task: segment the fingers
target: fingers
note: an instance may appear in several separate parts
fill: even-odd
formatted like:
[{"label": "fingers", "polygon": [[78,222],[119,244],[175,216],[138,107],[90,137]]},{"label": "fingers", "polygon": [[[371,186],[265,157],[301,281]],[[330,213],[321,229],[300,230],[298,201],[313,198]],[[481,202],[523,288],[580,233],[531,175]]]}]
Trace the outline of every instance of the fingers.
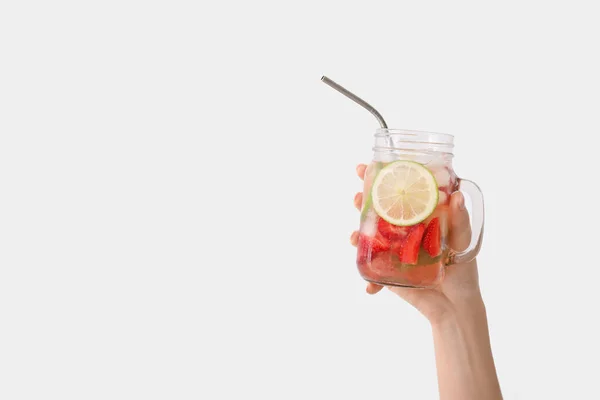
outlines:
[{"label": "fingers", "polygon": [[[383,287],[383,286],[368,282],[366,289],[366,292],[370,294],[375,294],[379,292]],[[362,206],[363,197],[363,193],[361,191],[355,195],[354,200],[354,204],[356,208],[360,211]],[[356,168],[356,172],[358,176],[362,180],[364,180],[367,165],[363,164],[359,164]],[[351,234],[350,241],[353,246],[357,246],[359,234],[357,230]]]},{"label": "fingers", "polygon": [[[356,172],[358,176],[360,179],[364,179],[365,173],[367,166],[364,164],[358,164],[356,168]],[[360,211],[362,206],[362,202],[363,196],[362,192],[360,192],[355,195],[354,200],[354,204],[356,208]]]},{"label": "fingers", "polygon": [[367,167],[367,165],[363,164],[358,164],[357,168],[356,166],[356,171],[358,176],[360,179],[364,179],[365,172]]},{"label": "fingers", "polygon": [[367,293],[372,295],[378,293],[383,287],[383,286],[368,282],[370,283],[367,284],[366,291]]},{"label": "fingers", "polygon": [[[375,294],[379,292],[383,287],[383,286],[368,282],[366,289],[367,294]],[[355,231],[351,234],[350,241],[353,246],[357,246],[358,242],[359,232]]]},{"label": "fingers", "polygon": [[363,196],[362,192],[358,192],[354,197],[354,206],[358,209],[356,210],[361,211]]},{"label": "fingers", "polygon": [[449,239],[451,248],[457,251],[462,251],[466,249],[470,243],[471,239],[471,230],[469,216],[465,207],[464,198],[461,192],[456,192],[452,194],[450,203],[451,221],[450,237]]},{"label": "fingers", "polygon": [[359,232],[358,231],[354,231],[351,235],[350,240],[351,244],[356,247],[358,243]]}]

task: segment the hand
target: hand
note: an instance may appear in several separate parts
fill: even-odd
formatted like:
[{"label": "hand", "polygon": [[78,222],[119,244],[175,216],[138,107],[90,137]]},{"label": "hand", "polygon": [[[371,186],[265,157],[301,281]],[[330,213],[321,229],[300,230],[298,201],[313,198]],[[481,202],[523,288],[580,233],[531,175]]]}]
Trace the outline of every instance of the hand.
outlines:
[{"label": "hand", "polygon": [[[437,322],[456,311],[471,308],[480,309],[484,307],[480,292],[476,259],[467,263],[451,265],[446,268],[446,275],[440,286],[434,289],[416,289],[397,287],[387,287],[393,292],[415,307],[431,322]],[[450,229],[449,244],[452,249],[461,251],[467,248],[471,239],[471,231],[468,213],[464,206],[464,198],[461,192],[456,192],[451,196],[450,205]],[[366,291],[370,294],[375,294],[384,287],[373,283],[368,283]],[[354,203],[359,212],[362,204],[363,193],[359,192],[355,195]],[[364,180],[366,164],[359,164],[356,169],[359,177]],[[351,243],[356,247],[358,242],[358,232],[354,231],[351,237]]]}]

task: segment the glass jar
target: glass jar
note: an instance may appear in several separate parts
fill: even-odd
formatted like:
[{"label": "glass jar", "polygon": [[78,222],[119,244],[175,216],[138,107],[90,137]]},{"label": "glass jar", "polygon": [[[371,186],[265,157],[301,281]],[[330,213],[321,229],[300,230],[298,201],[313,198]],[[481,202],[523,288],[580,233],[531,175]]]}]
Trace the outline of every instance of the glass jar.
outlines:
[{"label": "glass jar", "polygon": [[[377,284],[418,288],[432,288],[442,283],[446,266],[471,261],[478,253],[481,245],[484,222],[483,194],[475,183],[458,177],[452,167],[453,136],[448,134],[394,129],[378,129],[375,134],[374,156],[365,173],[357,256],[358,270],[364,279]],[[450,232],[451,223],[450,196],[456,191],[462,191],[472,202],[471,218],[472,232],[470,245],[462,251],[450,248],[448,238],[457,232]]]}]

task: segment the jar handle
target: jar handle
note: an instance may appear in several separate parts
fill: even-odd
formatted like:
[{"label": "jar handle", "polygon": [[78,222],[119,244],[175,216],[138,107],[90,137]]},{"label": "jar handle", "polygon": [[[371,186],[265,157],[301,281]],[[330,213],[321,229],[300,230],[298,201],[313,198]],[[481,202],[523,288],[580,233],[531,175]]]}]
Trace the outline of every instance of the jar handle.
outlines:
[{"label": "jar handle", "polygon": [[459,179],[459,190],[470,198],[472,206],[471,225],[472,232],[471,237],[471,241],[469,245],[464,251],[456,252],[451,256],[449,264],[456,264],[469,262],[475,258],[479,252],[482,244],[484,225],[484,207],[483,194],[480,188],[472,181],[464,179]]}]

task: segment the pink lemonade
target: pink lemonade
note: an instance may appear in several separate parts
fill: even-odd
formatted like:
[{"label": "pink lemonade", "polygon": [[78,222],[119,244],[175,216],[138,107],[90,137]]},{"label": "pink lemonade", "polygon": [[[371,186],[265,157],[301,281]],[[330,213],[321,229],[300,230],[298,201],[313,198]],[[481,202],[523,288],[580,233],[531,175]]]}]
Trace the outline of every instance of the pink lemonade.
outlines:
[{"label": "pink lemonade", "polygon": [[[450,165],[445,163],[439,163],[427,169],[435,176],[438,187],[438,203],[433,212],[424,220],[413,225],[403,226],[396,226],[382,218],[375,212],[371,199],[366,194],[364,197],[359,236],[357,258],[358,269],[363,278],[372,282],[398,286],[428,287],[437,285],[443,277],[445,264],[450,250],[447,244],[450,195],[458,189],[458,180]],[[372,162],[366,170],[364,192],[369,195],[375,174],[390,163]]]},{"label": "pink lemonade", "polygon": [[[443,281],[446,265],[470,261],[478,254],[481,244],[484,221],[483,197],[478,186],[471,181],[457,178],[452,166],[453,136],[447,134],[382,128],[376,131],[373,161],[368,165],[365,175],[357,254],[357,265],[360,275],[366,280],[377,284],[418,288],[430,288],[438,286]],[[471,219],[473,232],[470,245],[465,249],[451,249],[449,245],[450,225],[450,196],[458,189],[470,198],[473,205]]]}]

